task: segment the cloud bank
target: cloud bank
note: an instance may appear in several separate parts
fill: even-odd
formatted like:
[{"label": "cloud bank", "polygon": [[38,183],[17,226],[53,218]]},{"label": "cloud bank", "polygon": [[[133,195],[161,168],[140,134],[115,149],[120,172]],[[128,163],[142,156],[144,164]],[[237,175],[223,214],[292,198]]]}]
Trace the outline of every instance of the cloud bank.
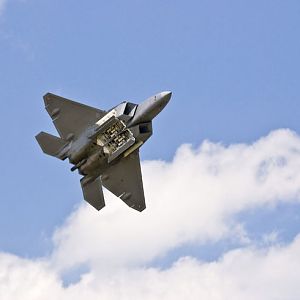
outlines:
[{"label": "cloud bank", "polygon": [[187,257],[182,258],[167,270],[162,270],[151,268],[117,269],[114,273],[107,274],[96,267],[90,272],[82,276],[80,282],[64,288],[56,272],[45,263],[30,261],[4,254],[0,255],[1,270],[0,275],[0,298],[8,300],[25,299],[23,300],[54,299],[74,300],[81,299],[152,299],[206,299],[217,300],[221,299],[252,300],[281,299],[298,300],[300,296],[299,280],[300,272],[300,236],[298,236],[293,243],[285,247],[273,247],[264,251],[251,248],[234,250],[227,253],[218,261],[207,263],[198,261],[193,258]]},{"label": "cloud bank", "polygon": [[[7,254],[0,255],[0,299],[80,299],[238,299],[299,299],[300,236],[296,237],[290,245],[272,245],[265,248],[259,248],[248,239],[241,224],[237,224],[234,217],[239,213],[254,208],[262,209],[280,204],[300,202],[300,137],[292,131],[286,129],[274,131],[250,145],[242,144],[226,146],[205,141],[196,150],[190,145],[181,145],[172,162],[156,161],[147,161],[142,164],[147,204],[147,209],[141,213],[131,210],[122,202],[107,192],[107,206],[99,213],[83,203],[53,235],[54,250],[51,256],[34,260],[27,260]],[[202,262],[192,257],[182,257],[169,268],[163,269],[151,267],[152,261],[167,254],[170,250],[189,244],[197,245],[199,249],[208,242],[212,243],[232,237],[240,240],[244,247],[224,253],[218,260],[211,262]],[[89,266],[89,271],[82,275],[78,282],[64,287],[61,275],[83,264]]]}]

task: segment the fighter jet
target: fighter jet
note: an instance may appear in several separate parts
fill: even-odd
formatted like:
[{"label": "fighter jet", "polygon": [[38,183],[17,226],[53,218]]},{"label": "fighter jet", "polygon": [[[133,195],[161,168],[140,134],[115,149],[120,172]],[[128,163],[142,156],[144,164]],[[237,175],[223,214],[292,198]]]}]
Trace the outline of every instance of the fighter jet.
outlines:
[{"label": "fighter jet", "polygon": [[80,180],[84,199],[95,208],[100,211],[105,205],[102,186],[103,186],[126,203],[130,207],[141,212],[146,209],[139,155],[139,148],[152,136],[152,120],[160,113],[170,100],[172,93],[166,90],[147,99],[139,105],[125,101],[108,111],[98,109],[49,93],[44,96],[45,108],[51,117],[60,137],[54,136],[45,132],[41,132],[35,137],[44,153],[62,160],[68,159],[72,166],[71,171],[77,170],[82,177]]}]

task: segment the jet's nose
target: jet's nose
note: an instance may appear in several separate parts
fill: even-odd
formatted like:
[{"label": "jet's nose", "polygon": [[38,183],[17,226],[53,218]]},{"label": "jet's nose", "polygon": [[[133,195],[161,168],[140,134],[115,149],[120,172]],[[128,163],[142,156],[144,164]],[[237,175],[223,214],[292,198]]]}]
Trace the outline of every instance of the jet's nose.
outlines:
[{"label": "jet's nose", "polygon": [[152,121],[152,119],[160,113],[168,103],[169,102],[172,95],[172,92],[168,91],[164,91],[148,98],[137,107],[135,114],[132,120],[128,123],[127,127],[131,127],[139,123],[144,123]]},{"label": "jet's nose", "polygon": [[155,110],[157,110],[157,114],[167,105],[170,100],[171,96],[172,96],[172,92],[170,91],[165,91],[160,93],[155,96],[154,95],[155,99],[153,105],[152,105]]},{"label": "jet's nose", "polygon": [[160,93],[160,97],[161,101],[165,103],[166,104],[168,103],[171,98],[172,94],[172,92],[170,91],[165,91]]}]

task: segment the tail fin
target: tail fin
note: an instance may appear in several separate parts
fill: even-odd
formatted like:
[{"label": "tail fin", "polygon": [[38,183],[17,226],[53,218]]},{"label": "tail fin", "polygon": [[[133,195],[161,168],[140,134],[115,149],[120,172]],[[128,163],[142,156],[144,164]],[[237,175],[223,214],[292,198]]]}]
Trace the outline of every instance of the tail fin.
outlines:
[{"label": "tail fin", "polygon": [[44,132],[40,132],[36,137],[36,139],[38,142],[43,152],[51,156],[52,156],[56,157],[60,159],[64,159],[65,157],[60,156],[61,149],[67,144],[66,141],[60,138]]}]

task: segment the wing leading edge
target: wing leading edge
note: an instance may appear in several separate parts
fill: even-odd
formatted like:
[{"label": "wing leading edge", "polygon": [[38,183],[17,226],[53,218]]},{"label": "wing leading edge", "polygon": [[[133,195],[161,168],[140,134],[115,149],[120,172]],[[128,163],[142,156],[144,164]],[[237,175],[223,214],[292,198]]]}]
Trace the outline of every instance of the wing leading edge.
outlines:
[{"label": "wing leading edge", "polygon": [[44,97],[45,107],[47,111],[52,119],[55,126],[59,134],[63,139],[67,139],[71,137],[78,137],[80,133],[82,133],[84,129],[91,125],[95,124],[96,122],[106,114],[106,112],[62,97],[55,95],[51,93],[47,93]]},{"label": "wing leading edge", "polygon": [[139,211],[146,209],[145,201],[142,178],[139,155],[138,149],[130,155],[122,159],[119,162],[107,169],[105,173],[101,176],[101,180],[104,187],[121,199],[130,207]]}]

